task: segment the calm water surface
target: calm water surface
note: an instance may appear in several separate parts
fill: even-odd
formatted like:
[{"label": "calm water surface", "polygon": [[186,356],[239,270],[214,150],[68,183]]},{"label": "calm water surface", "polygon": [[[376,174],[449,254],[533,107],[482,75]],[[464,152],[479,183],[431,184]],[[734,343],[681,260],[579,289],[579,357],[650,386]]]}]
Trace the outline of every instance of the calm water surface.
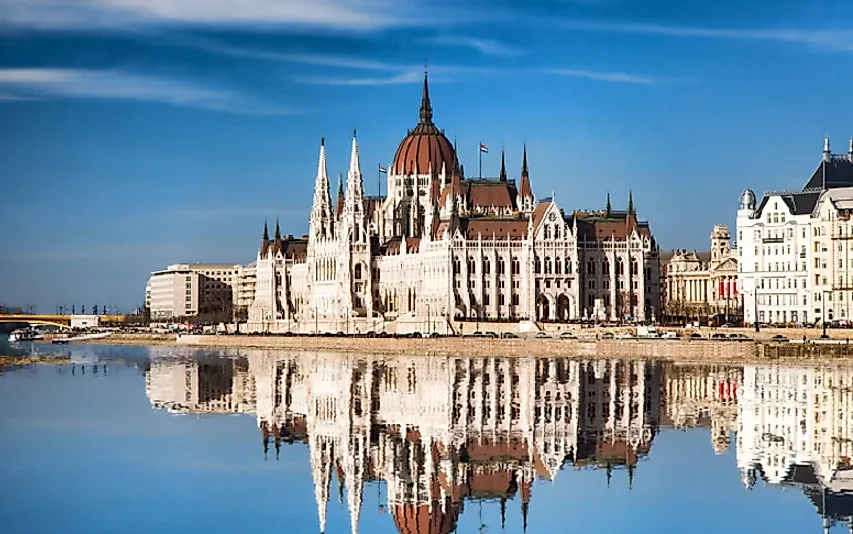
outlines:
[{"label": "calm water surface", "polygon": [[[662,533],[847,533],[853,513],[853,367],[693,366],[615,360],[377,357],[271,351],[208,351],[164,348],[89,346],[2,346],[0,385],[0,511],[4,533],[235,533],[250,532],[447,534],[458,533]],[[13,366],[11,356],[32,351],[55,362]]]}]

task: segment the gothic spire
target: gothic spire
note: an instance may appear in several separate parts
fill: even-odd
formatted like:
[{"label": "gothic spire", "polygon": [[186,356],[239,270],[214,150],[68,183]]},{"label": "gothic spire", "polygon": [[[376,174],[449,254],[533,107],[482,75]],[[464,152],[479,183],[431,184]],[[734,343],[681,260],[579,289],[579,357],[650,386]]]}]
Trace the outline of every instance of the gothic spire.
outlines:
[{"label": "gothic spire", "polygon": [[329,181],[327,173],[325,143],[324,138],[321,138],[321,142],[318,160],[318,168],[315,180],[315,185],[310,224],[310,233],[311,239],[318,239],[327,234],[329,228],[331,228],[331,216],[330,193]]},{"label": "gothic spire", "polygon": [[529,171],[527,161],[526,143],[525,142],[523,154],[523,163],[521,177],[521,182],[519,186],[519,194],[522,199],[527,199],[528,207],[531,211],[532,209],[533,197],[531,185],[530,186]]},{"label": "gothic spire", "polygon": [[343,175],[342,177],[342,170],[339,174],[339,178],[337,195],[336,216],[340,216],[343,210],[344,202]]},{"label": "gothic spire", "polygon": [[263,242],[266,243],[269,241],[269,235],[267,222],[266,219],[264,225],[263,238]]},{"label": "gothic spire", "polygon": [[527,159],[526,143],[524,143],[523,154],[523,158],[522,169],[521,173],[522,177],[528,177],[529,175]]},{"label": "gothic spire", "polygon": [[356,132],[354,131],[353,136],[350,163],[347,180],[347,201],[360,204],[363,199],[363,179],[360,167],[359,151],[357,141]]},{"label": "gothic spire", "polygon": [[606,212],[606,216],[609,217],[613,214],[612,213],[611,199],[609,191],[607,193],[606,206],[605,210]]},{"label": "gothic spire", "polygon": [[281,239],[281,235],[278,216],[276,219],[275,236],[275,240],[279,240]]},{"label": "gothic spire", "polygon": [[627,211],[628,215],[635,215],[635,211],[632,194],[632,190],[629,190],[629,195]]},{"label": "gothic spire", "polygon": [[502,147],[501,158],[501,167],[499,179],[502,183],[507,181],[507,177],[505,159],[505,152],[503,148]]},{"label": "gothic spire", "polygon": [[429,95],[428,76],[425,70],[422,99],[420,110],[420,123],[425,124],[432,123],[432,117],[433,115]]}]

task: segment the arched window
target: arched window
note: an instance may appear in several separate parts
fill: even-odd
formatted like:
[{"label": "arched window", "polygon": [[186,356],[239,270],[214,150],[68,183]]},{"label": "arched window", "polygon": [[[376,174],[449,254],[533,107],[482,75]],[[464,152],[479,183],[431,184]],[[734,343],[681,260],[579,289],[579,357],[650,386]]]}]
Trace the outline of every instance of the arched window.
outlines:
[{"label": "arched window", "polygon": [[468,262],[468,270],[469,274],[475,274],[476,270],[476,263],[473,257],[469,257]]},{"label": "arched window", "polygon": [[539,256],[536,256],[534,262],[534,273],[537,274],[541,274],[541,262]]},{"label": "arched window", "polygon": [[505,262],[503,258],[499,258],[497,265],[498,269],[498,274],[501,275],[505,274]]},{"label": "arched window", "polygon": [[617,275],[621,276],[625,274],[624,271],[624,263],[621,257],[617,259],[616,269]]},{"label": "arched window", "polygon": [[610,268],[609,261],[606,259],[602,261],[602,272],[603,274],[607,274],[610,272]]},{"label": "arched window", "polygon": [[631,260],[631,274],[635,276],[638,275],[638,262],[635,260]]},{"label": "arched window", "polygon": [[554,265],[554,270],[555,274],[559,275],[562,274],[562,263],[559,258],[555,258]]},{"label": "arched window", "polygon": [[572,274],[573,270],[572,262],[570,258],[565,258],[565,273],[568,274]]},{"label": "arched window", "polygon": [[453,267],[454,275],[455,273],[457,275],[461,273],[461,263],[459,259],[455,258],[453,261]]},{"label": "arched window", "polygon": [[546,239],[550,239],[551,237],[551,227],[548,225],[546,225],[544,229],[544,238]]},{"label": "arched window", "polygon": [[516,257],[512,257],[511,260],[511,271],[513,275],[517,275],[520,274],[520,262],[518,258]]},{"label": "arched window", "polygon": [[356,280],[361,280],[362,276],[362,267],[361,263],[357,263],[355,266],[354,276]]},{"label": "arched window", "polygon": [[483,274],[486,275],[490,274],[490,261],[487,259],[483,261]]},{"label": "arched window", "polygon": [[551,258],[546,256],[544,262],[545,274],[552,274],[552,267]]},{"label": "arched window", "polygon": [[554,238],[556,239],[560,239],[561,231],[560,233],[560,228],[559,226],[555,226],[554,229]]}]

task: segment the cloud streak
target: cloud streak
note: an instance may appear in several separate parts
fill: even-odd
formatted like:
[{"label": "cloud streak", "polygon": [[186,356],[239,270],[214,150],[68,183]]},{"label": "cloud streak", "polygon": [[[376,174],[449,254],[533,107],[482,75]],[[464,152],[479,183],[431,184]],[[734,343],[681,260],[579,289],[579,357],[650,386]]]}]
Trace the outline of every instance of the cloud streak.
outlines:
[{"label": "cloud streak", "polygon": [[603,72],[579,69],[557,68],[546,69],[547,73],[563,76],[581,78],[590,80],[616,83],[645,85],[650,86],[681,81],[687,80],[678,80],[658,78],[642,75],[631,74],[616,72]]},{"label": "cloud streak", "polygon": [[0,88],[10,90],[15,99],[80,98],[146,101],[251,115],[271,115],[292,113],[291,110],[270,107],[225,90],[207,88],[188,82],[152,77],[116,70],[97,70],[54,68],[21,68],[17,69],[0,69]]},{"label": "cloud streak", "polygon": [[390,0],[241,0],[238,5],[231,0],[200,0],[186,1],[164,0],[0,0],[0,22],[5,25],[57,29],[84,29],[152,24],[235,26],[298,26],[332,28],[347,30],[370,30],[396,26],[415,25],[425,23],[412,9],[411,5]]},{"label": "cloud streak", "polygon": [[663,36],[686,38],[692,38],[726,40],[770,41],[805,44],[825,48],[853,52],[853,31],[845,30],[826,30],[808,31],[793,29],[755,29],[709,28],[680,26],[648,25],[613,23],[601,23],[585,21],[571,20],[558,23],[562,28],[579,31],[613,33]]},{"label": "cloud streak", "polygon": [[507,57],[520,56],[526,54],[526,51],[500,42],[495,40],[453,35],[455,36],[442,36],[426,39],[425,43],[443,46],[471,48],[485,55]]},{"label": "cloud streak", "polygon": [[283,220],[294,218],[303,218],[309,216],[309,211],[303,210],[282,210],[279,208],[201,208],[197,209],[193,208],[179,210],[174,214],[179,219],[192,221],[211,220],[236,217],[249,217],[268,218],[277,217]]},{"label": "cloud streak", "polygon": [[423,73],[418,71],[410,71],[386,77],[371,77],[353,78],[331,77],[315,77],[301,78],[297,80],[302,83],[328,85],[363,86],[390,85],[400,84],[419,83],[423,82]]}]

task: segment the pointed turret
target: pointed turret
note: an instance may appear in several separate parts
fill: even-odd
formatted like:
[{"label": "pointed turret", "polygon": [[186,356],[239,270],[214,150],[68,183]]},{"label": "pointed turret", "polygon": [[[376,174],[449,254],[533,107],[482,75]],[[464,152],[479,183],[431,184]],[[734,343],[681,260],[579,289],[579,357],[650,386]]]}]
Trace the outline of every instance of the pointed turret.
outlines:
[{"label": "pointed turret", "polygon": [[363,176],[360,167],[359,153],[356,132],[354,129],[353,136],[350,163],[347,180],[347,187],[344,205],[344,216],[346,219],[346,224],[351,230],[350,234],[353,241],[360,242],[367,238],[364,234],[365,223],[364,218],[364,201]]},{"label": "pointed turret", "polygon": [[260,255],[263,256],[267,253],[270,243],[269,237],[268,226],[267,221],[265,220],[262,240],[262,244],[260,250]]},{"label": "pointed turret", "polygon": [[339,172],[339,176],[338,189],[337,194],[336,217],[340,217],[340,216],[343,211],[344,204],[344,200],[343,177],[342,172]]},{"label": "pointed turret", "polygon": [[421,124],[431,124],[433,115],[429,94],[428,79],[427,73],[425,71],[424,78],[422,100],[419,115]]},{"label": "pointed turret", "polygon": [[505,153],[504,149],[502,149],[501,156],[501,167],[499,179],[502,183],[507,181],[507,176],[505,160]]},{"label": "pointed turret", "polygon": [[609,191],[607,193],[606,204],[605,213],[606,217],[610,217],[612,214],[612,210],[611,199]]},{"label": "pointed turret", "polygon": [[281,233],[280,229],[279,220],[277,216],[276,221],[275,233],[274,237],[276,241],[280,241],[281,239]]},{"label": "pointed turret", "polygon": [[632,190],[629,190],[629,196],[627,210],[627,214],[630,216],[636,216],[633,200],[632,194]]},{"label": "pointed turret", "polygon": [[326,156],[324,138],[321,138],[321,143],[318,161],[318,168],[317,175],[315,179],[315,186],[314,197],[311,214],[309,235],[311,240],[315,240],[324,237],[330,237],[329,233],[332,227],[332,221],[330,199],[330,190],[326,167]]},{"label": "pointed turret", "polygon": [[520,203],[521,212],[532,212],[534,208],[534,204],[535,200],[532,193],[529,176],[529,171],[527,159],[526,142],[523,149],[523,160],[521,176],[521,181],[519,189]]},{"label": "pointed turret", "polygon": [[823,160],[827,162],[831,161],[831,157],[830,142],[828,136],[826,136],[824,140],[823,153]]}]

